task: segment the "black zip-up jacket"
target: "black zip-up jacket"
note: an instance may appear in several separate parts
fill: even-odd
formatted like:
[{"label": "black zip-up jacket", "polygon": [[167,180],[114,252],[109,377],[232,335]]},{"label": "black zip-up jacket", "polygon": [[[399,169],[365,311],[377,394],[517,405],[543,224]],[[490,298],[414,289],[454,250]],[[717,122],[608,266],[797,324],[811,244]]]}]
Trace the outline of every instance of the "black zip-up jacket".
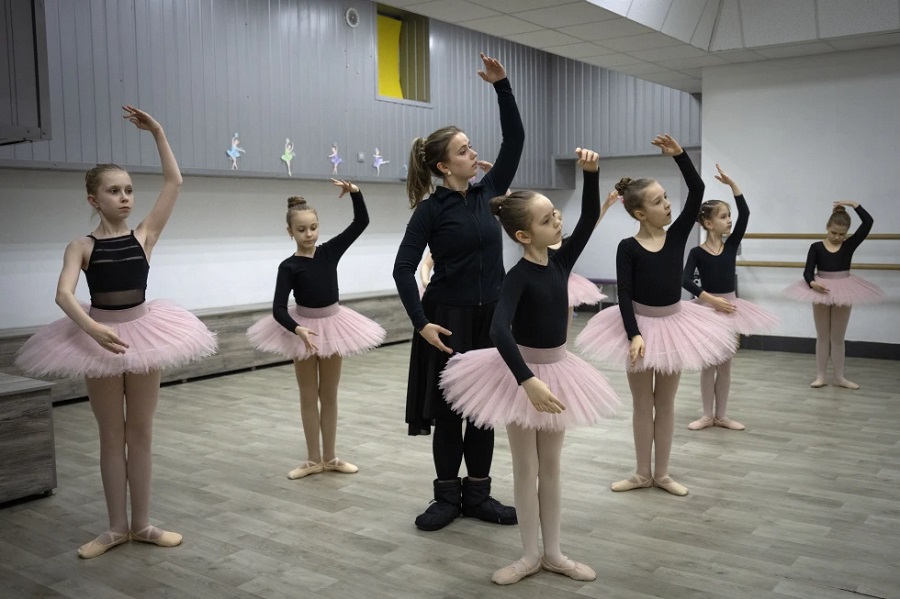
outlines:
[{"label": "black zip-up jacket", "polygon": [[489,199],[506,193],[516,173],[524,144],[524,129],[508,78],[494,83],[498,98],[503,139],[494,167],[475,185],[470,184],[465,194],[440,186],[416,207],[410,220],[396,257],[393,274],[401,300],[416,330],[420,330],[429,322],[424,313],[415,278],[418,265],[427,244],[434,260],[434,272],[427,290],[429,300],[444,305],[469,306],[497,302],[504,274],[501,227],[490,211]]}]

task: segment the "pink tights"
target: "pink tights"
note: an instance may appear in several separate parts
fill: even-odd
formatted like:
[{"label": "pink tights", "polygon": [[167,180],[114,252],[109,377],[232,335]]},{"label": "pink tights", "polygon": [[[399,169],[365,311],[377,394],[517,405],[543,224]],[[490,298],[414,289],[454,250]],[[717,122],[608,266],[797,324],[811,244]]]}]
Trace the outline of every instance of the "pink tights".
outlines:
[{"label": "pink tights", "polygon": [[[636,372],[628,372],[627,376],[633,399],[633,429],[637,468],[637,474],[647,478],[654,477],[659,480],[668,474],[669,462],[674,433],[674,404],[681,373],[665,374],[650,370]],[[651,469],[651,456],[655,445],[655,468]]]},{"label": "pink tights", "polygon": [[835,381],[839,383],[844,381],[845,345],[844,340],[850,317],[851,306],[832,306],[813,303],[813,310],[814,321],[817,335],[816,344],[816,355],[817,379],[825,379],[828,357],[831,356]]},{"label": "pink tights", "polygon": [[530,566],[537,563],[540,558],[538,546],[538,530],[540,529],[543,538],[544,556],[552,563],[560,563],[565,560],[560,547],[561,502],[560,461],[565,432],[528,429],[512,424],[507,426],[507,430],[513,464],[515,504],[523,547],[522,561]]},{"label": "pink tights", "polygon": [[730,359],[720,364],[701,370],[700,385],[704,416],[721,420],[725,417],[731,381],[731,372],[732,360]]},{"label": "pink tights", "polygon": [[128,532],[127,491],[131,493],[131,530],[140,531],[149,525],[152,461],[151,445],[153,419],[159,396],[160,374],[156,371],[146,374],[126,374],[121,377],[85,378],[90,404],[97,421],[100,438],[100,461],[101,475],[108,512],[110,531],[118,533]]}]

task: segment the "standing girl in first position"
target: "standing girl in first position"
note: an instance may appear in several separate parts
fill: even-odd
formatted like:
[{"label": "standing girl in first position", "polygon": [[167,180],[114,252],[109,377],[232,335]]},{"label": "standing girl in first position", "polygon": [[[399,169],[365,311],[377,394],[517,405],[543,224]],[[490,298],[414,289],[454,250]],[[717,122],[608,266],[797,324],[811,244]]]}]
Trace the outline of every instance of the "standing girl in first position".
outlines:
[{"label": "standing girl in first position", "polygon": [[[708,200],[701,205],[698,221],[707,234],[705,242],[690,251],[683,273],[682,286],[698,298],[698,302],[730,316],[731,325],[738,333],[746,335],[763,332],[777,326],[779,318],[749,302],[736,298],[736,279],[735,270],[738,248],[746,230],[749,217],[749,208],[737,184],[717,165],[717,180],[731,187],[738,212],[738,222],[732,232],[731,211],[727,203],[719,200]],[[704,368],[701,372],[701,392],[703,416],[687,425],[690,430],[699,430],[713,426],[734,430],[745,430],[745,425],[726,417],[726,408],[730,389],[732,360],[728,359],[720,364]],[[699,272],[701,285],[694,283],[695,270]]]},{"label": "standing girl in first position", "polygon": [[[626,491],[655,485],[675,495],[687,495],[688,489],[669,477],[669,462],[674,432],[674,402],[682,369],[699,369],[728,360],[735,352],[736,338],[725,317],[693,303],[680,301],[682,268],[685,245],[700,207],[705,187],[690,159],[675,140],[667,135],[659,135],[651,143],[674,158],[688,186],[688,195],[679,217],[672,223],[670,203],[662,186],[656,180],[623,178],[616,186],[630,215],[641,223],[637,235],[621,241],[616,252],[619,309],[607,308],[590,320],[575,342],[588,355],[601,360],[629,358],[626,369],[633,400],[633,430],[637,465],[635,476],[612,484],[612,491]],[[651,457],[655,448],[655,468],[651,468]],[[663,228],[671,222],[668,232]]]},{"label": "standing girl in first position", "polygon": [[[567,558],[560,549],[561,490],[560,485],[560,459],[566,427],[593,423],[613,414],[620,401],[603,375],[566,349],[568,322],[567,280],[575,263],[587,243],[600,215],[598,153],[580,148],[575,152],[585,172],[581,215],[571,237],[557,252],[548,253],[548,247],[562,240],[561,216],[547,197],[533,191],[519,191],[492,199],[490,206],[508,235],[523,246],[525,256],[507,273],[490,331],[497,348],[474,350],[451,357],[440,382],[453,409],[479,426],[506,425],[513,462],[516,509],[523,546],[523,557],[494,573],[492,580],[498,584],[512,584],[542,569],[587,582],[597,577],[591,568]],[[543,558],[538,548],[538,529],[543,533]]]},{"label": "standing girl in first position", "polygon": [[[317,212],[301,197],[288,198],[287,231],[296,243],[296,253],[279,264],[272,313],[251,326],[247,333],[251,343],[256,349],[293,359],[300,394],[301,416],[307,448],[307,460],[288,473],[288,478],[296,479],[325,471],[355,473],[359,468],[336,457],[337,397],[343,357],[364,352],[376,347],[384,340],[386,333],[380,325],[350,309],[339,305],[337,266],[342,256],[368,225],[369,219],[363,197],[357,186],[349,182],[331,179],[341,190],[339,198],[350,192],[353,205],[353,221],[343,232],[317,247],[319,224]],[[297,306],[288,309],[288,299],[292,289]]]},{"label": "standing girl in first position", "polygon": [[[454,126],[444,127],[414,141],[410,153],[407,189],[413,211],[395,261],[393,275],[404,306],[416,330],[411,346],[407,396],[406,417],[409,435],[428,434],[434,424],[433,459],[437,476],[433,483],[434,500],[415,522],[418,528],[429,531],[441,529],[462,514],[490,522],[510,525],[516,523],[515,510],[490,497],[494,431],[467,422],[463,433],[463,420],[449,407],[437,382],[450,354],[492,346],[489,331],[504,274],[501,229],[490,211],[489,200],[506,192],[517,170],[524,143],[524,129],[507,74],[500,62],[481,53],[484,69],[477,74],[495,88],[500,109],[500,122],[503,138],[494,167],[476,184],[469,183],[478,170],[477,154],[465,132]],[[416,285],[416,268],[427,244],[434,258],[434,274],[421,300]],[[463,481],[458,474],[464,458],[468,475]],[[433,188],[433,177],[441,178],[443,184]]]},{"label": "standing girl in first position", "polygon": [[[876,303],[884,299],[882,290],[864,279],[850,273],[853,254],[869,233],[874,221],[867,211],[855,201],[834,202],[833,211],[826,224],[826,240],[813,243],[810,247],[802,280],[786,288],[786,293],[792,300],[812,302],[814,320],[816,331],[816,355],[817,377],[809,386],[817,389],[826,385],[826,371],[829,354],[832,359],[835,386],[856,390],[860,386],[844,377],[845,346],[844,341],[852,306],[856,304],[867,304]],[[846,237],[852,221],[844,206],[851,206],[863,222],[852,236]]]},{"label": "standing girl in first position", "polygon": [[[177,367],[215,352],[216,339],[197,318],[182,308],[162,300],[144,301],[151,254],[174,208],[183,181],[162,126],[147,113],[127,105],[125,117],[139,129],[149,131],[155,138],[162,166],[164,185],[154,206],[145,219],[132,231],[126,221],[134,206],[133,186],[128,172],[115,164],[100,164],[85,175],[87,199],[101,220],[92,234],[71,242],[66,248],[55,301],[68,317],[48,325],[24,343],[15,364],[30,375],[84,376],[90,405],[97,421],[100,437],[100,467],[109,520],[109,530],[77,550],[81,558],[94,558],[129,539],[171,548],[182,543],[181,534],[162,530],[150,524],[150,509],[153,417],[159,399],[160,369]],[[80,271],[84,271],[91,297],[91,307],[82,306],[74,295]],[[131,491],[131,523],[129,528],[126,496]]]}]

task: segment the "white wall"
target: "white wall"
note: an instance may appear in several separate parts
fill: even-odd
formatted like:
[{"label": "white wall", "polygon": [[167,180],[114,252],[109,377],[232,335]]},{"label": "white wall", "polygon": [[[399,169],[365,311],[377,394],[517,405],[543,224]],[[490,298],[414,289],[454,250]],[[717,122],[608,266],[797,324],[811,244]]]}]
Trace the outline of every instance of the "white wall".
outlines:
[{"label": "white wall", "polygon": [[[749,232],[824,232],[832,201],[848,199],[859,201],[875,218],[873,233],[900,233],[900,161],[900,50],[892,48],[833,54],[704,69],[703,78],[703,175],[709,189],[718,184],[713,180],[716,162],[720,162],[742,187],[752,211]],[[738,268],[740,296],[774,310],[785,322],[778,333],[786,336],[815,337],[810,306],[783,299],[780,290],[801,277],[802,269]],[[857,274],[884,288],[889,301],[876,306],[854,307],[847,336],[851,340],[899,343],[900,339],[900,272],[859,270]],[[755,260],[804,261],[810,241],[747,240],[743,245],[743,258]],[[854,262],[900,263],[900,242],[867,240],[856,252]],[[854,229],[859,221],[854,215]]]},{"label": "white wall", "polygon": [[[342,230],[353,218],[349,195],[339,200],[338,191],[330,182],[198,177],[187,177],[173,216],[152,256],[147,298],[171,298],[192,311],[271,302],[278,263],[296,250],[285,229],[286,197],[302,194],[319,212],[322,241]],[[91,231],[97,225],[85,198],[82,173],[72,172],[0,169],[0,287],[2,294],[0,329],[39,326],[63,315],[53,300],[66,243]],[[365,293],[396,292],[391,274],[396,251],[410,214],[402,182],[361,184],[370,213],[371,225],[343,257],[339,270],[339,283],[342,296]],[[159,176],[133,175],[136,193],[136,210],[129,223],[135,227],[151,208],[162,182]],[[79,298],[90,301],[83,276],[76,293]]]}]

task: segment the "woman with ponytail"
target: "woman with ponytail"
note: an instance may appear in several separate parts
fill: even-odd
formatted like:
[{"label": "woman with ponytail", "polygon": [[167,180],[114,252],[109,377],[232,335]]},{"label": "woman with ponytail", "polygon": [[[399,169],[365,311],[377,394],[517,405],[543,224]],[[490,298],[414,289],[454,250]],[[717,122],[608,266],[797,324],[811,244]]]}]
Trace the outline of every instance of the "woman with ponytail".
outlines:
[{"label": "woman with ponytail", "polygon": [[[477,155],[466,134],[456,126],[442,127],[425,138],[414,139],[410,153],[407,189],[413,213],[400,246],[392,273],[401,299],[416,331],[412,343],[408,382],[406,417],[410,435],[429,434],[434,424],[433,455],[437,477],[434,481],[434,501],[416,520],[416,527],[430,531],[441,529],[461,514],[499,524],[516,524],[515,508],[503,505],[490,496],[490,471],[494,441],[493,429],[479,427],[468,421],[463,432],[463,419],[452,411],[438,385],[440,374],[452,353],[492,346],[489,331],[504,274],[500,225],[490,212],[489,200],[506,192],[516,174],[524,142],[524,127],[503,65],[495,59],[481,54],[484,69],[477,72],[483,80],[493,85],[498,97],[503,140],[493,168],[476,184],[469,182],[478,170]],[[434,272],[424,297],[420,298],[416,282],[417,267],[427,244],[434,259]],[[468,475],[463,481],[458,474],[464,458]],[[442,182],[434,188],[433,178]]]}]

